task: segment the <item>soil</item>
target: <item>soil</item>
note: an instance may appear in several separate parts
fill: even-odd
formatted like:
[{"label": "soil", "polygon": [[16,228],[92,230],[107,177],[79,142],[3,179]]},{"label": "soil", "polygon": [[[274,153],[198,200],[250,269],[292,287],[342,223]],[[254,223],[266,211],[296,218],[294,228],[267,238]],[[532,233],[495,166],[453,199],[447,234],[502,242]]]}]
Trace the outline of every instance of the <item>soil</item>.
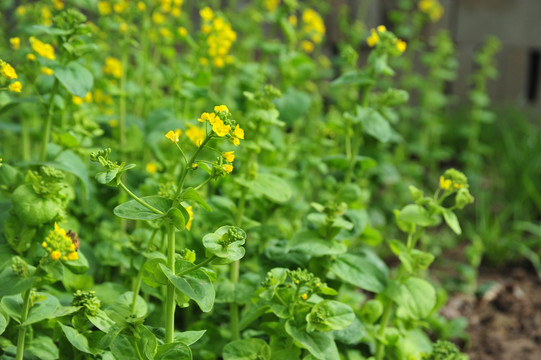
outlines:
[{"label": "soil", "polygon": [[535,272],[522,267],[514,268],[490,269],[480,269],[478,284],[482,287],[484,283],[489,285],[483,295],[478,297],[459,294],[453,296],[443,310],[443,314],[449,317],[460,315],[465,316],[469,321],[468,330],[471,340],[468,344],[460,344],[472,360],[541,360],[541,279]]}]

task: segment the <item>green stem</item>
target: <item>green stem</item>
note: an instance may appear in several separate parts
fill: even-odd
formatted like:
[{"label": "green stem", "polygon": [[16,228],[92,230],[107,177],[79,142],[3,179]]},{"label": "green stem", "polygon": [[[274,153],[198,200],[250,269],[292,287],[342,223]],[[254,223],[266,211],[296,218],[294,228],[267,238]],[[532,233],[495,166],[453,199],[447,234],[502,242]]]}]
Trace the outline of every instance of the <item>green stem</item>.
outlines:
[{"label": "green stem", "polygon": [[196,187],[195,186],[194,190],[198,190],[208,183],[208,182],[212,180],[212,177],[207,178],[203,183],[202,183]]},{"label": "green stem", "polygon": [[127,192],[132,198],[145,207],[157,214],[163,215],[163,212],[155,208],[137,196],[132,192],[128,189],[122,181],[119,181],[119,186]]},{"label": "green stem", "polygon": [[177,190],[175,194],[174,199],[178,198],[178,197],[180,193],[183,189],[184,182],[188,172],[191,168],[191,164],[194,162],[198,155],[202,150],[205,146],[208,141],[213,138],[212,134],[207,134],[207,135],[201,144],[193,155],[187,163],[180,177],[178,184]]},{"label": "green stem", "polygon": [[25,338],[27,326],[22,324],[27,320],[27,318],[30,306],[30,294],[31,290],[30,289],[23,292],[23,303],[21,313],[21,324],[19,328],[17,344],[16,360],[23,360],[25,342]]},{"label": "green stem", "polygon": [[178,277],[183,276],[198,269],[198,268],[202,267],[216,259],[217,257],[218,256],[214,255],[211,257],[206,259],[200,263],[193,266],[176,274]]},{"label": "green stem", "polygon": [[[175,303],[175,286],[170,282],[168,282],[166,296],[166,309],[165,313],[166,317],[165,332],[165,343],[173,343],[174,339],[174,320],[176,304]],[[167,225],[168,233],[167,265],[167,267],[171,270],[172,274],[175,274],[175,228],[170,224]]]},{"label": "green stem", "polygon": [[58,90],[59,82],[57,78],[55,78],[51,92],[49,101],[46,121],[44,122],[42,132],[42,139],[40,157],[40,161],[46,161],[47,147],[51,131],[54,105],[54,98]]}]

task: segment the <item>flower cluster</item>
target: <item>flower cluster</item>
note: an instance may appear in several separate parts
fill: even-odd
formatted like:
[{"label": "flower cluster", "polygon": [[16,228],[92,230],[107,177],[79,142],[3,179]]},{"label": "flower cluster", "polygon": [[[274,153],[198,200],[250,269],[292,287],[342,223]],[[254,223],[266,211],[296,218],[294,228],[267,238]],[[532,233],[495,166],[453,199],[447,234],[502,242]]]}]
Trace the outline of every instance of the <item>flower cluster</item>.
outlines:
[{"label": "flower cluster", "polygon": [[55,261],[60,259],[64,261],[71,260],[75,260],[79,259],[77,251],[79,245],[79,241],[76,234],[70,231],[66,232],[65,229],[59,227],[57,223],[55,223],[54,230],[51,230],[42,245],[49,255],[51,259]]},{"label": "flower cluster", "polygon": [[33,50],[35,52],[42,57],[43,57],[50,60],[54,60],[56,59],[55,54],[55,50],[53,46],[51,44],[45,43],[39,40],[34,37],[30,37],[29,40]]},{"label": "flower cluster", "polygon": [[309,8],[303,11],[302,16],[303,26],[303,30],[311,39],[316,44],[321,42],[324,34],[325,34],[326,30],[322,17],[314,10]]},{"label": "flower cluster", "polygon": [[264,0],[264,5],[267,11],[272,12],[280,5],[280,0]]},{"label": "flower cluster", "polygon": [[395,50],[393,50],[399,54],[404,52],[407,47],[407,43],[402,40],[397,38],[392,32],[388,32],[384,25],[380,25],[375,29],[371,28],[370,32],[370,36],[366,40],[369,47],[375,47],[379,43],[381,43],[380,40],[386,44],[388,39]]},{"label": "flower cluster", "polygon": [[74,297],[70,305],[77,307],[79,306],[83,307],[84,311],[90,315],[97,315],[99,311],[101,306],[101,302],[97,296],[95,291],[84,291],[78,290],[74,294],[73,293]]},{"label": "flower cluster", "polygon": [[[19,77],[18,76],[14,68],[8,63],[0,59],[0,73],[3,78],[10,80],[16,79]],[[15,81],[8,86],[9,91],[16,92],[21,92],[22,86],[20,82],[19,81]]]},{"label": "flower cluster", "polygon": [[444,190],[457,190],[468,187],[468,181],[466,176],[461,172],[455,169],[447,169],[444,173],[440,178],[440,188]]},{"label": "flower cluster", "polygon": [[418,7],[420,11],[428,15],[431,21],[434,22],[438,21],[442,16],[444,12],[444,8],[443,7],[439,2],[438,0],[420,0],[418,4]]},{"label": "flower cluster", "polygon": [[226,137],[230,138],[233,143],[237,146],[241,143],[239,139],[244,139],[244,131],[236,121],[232,119],[231,114],[228,109],[226,105],[214,106],[214,112],[209,113],[205,112],[201,114],[201,117],[197,120],[203,122],[208,121],[212,127],[214,133],[220,137]]},{"label": "flower cluster", "polygon": [[77,96],[73,96],[72,98],[72,102],[77,105],[81,105],[85,102],[92,102],[93,98],[92,93],[90,92],[88,92],[86,96],[83,98]]},{"label": "flower cluster", "polygon": [[109,74],[118,79],[122,78],[122,63],[117,59],[113,57],[107,57],[105,61],[105,64],[103,68],[104,73]]},{"label": "flower cluster", "polygon": [[178,129],[174,130],[176,131],[170,130],[165,136],[165,137],[174,143],[178,143],[182,134],[182,130]]},{"label": "flower cluster", "polygon": [[[235,31],[233,31],[230,23],[221,16],[216,16],[210,7],[205,7],[200,12],[201,18],[203,19],[201,30],[207,37],[206,41],[208,46],[208,55],[212,60],[212,64],[216,67],[220,68],[224,67],[226,63],[230,63],[233,61],[233,57],[228,54],[232,45],[236,40],[237,36]],[[202,58],[200,62],[204,64],[208,62],[207,58]]]}]

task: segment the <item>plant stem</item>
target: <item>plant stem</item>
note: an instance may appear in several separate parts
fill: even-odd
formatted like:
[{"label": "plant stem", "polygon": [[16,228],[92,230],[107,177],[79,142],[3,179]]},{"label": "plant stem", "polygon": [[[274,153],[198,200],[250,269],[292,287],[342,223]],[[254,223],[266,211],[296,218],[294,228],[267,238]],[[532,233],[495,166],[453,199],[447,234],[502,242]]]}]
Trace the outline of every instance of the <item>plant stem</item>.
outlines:
[{"label": "plant stem", "polygon": [[[174,340],[174,320],[176,304],[175,301],[175,287],[170,281],[167,286],[165,316],[166,314],[165,335],[165,343],[172,343]],[[167,267],[171,270],[172,274],[175,274],[175,229],[173,225],[169,224],[167,225],[168,235],[167,264]]]},{"label": "plant stem", "polygon": [[174,197],[176,200],[180,193],[183,189],[184,182],[188,172],[191,167],[191,165],[195,160],[198,155],[205,146],[208,141],[212,138],[213,138],[212,134],[207,134],[205,138],[201,144],[193,155],[187,163],[180,177],[178,184],[177,190]]},{"label": "plant stem", "polygon": [[206,259],[200,263],[193,266],[187,269],[182,271],[177,274],[176,275],[180,277],[196,270],[201,267],[202,267],[216,259],[218,257],[215,255],[211,257]]},{"label": "plant stem", "polygon": [[132,198],[145,207],[157,214],[163,214],[163,212],[155,208],[137,196],[132,192],[128,189],[122,181],[120,181],[119,184],[119,186],[129,194]]},{"label": "plant stem", "polygon": [[54,98],[58,90],[59,82],[57,78],[55,78],[51,92],[48,106],[47,117],[42,130],[42,139],[40,157],[40,161],[42,162],[46,160],[47,148],[51,130],[54,105]]},{"label": "plant stem", "polygon": [[30,306],[30,294],[31,290],[30,289],[23,292],[23,303],[21,311],[21,324],[19,328],[17,344],[16,360],[23,360],[25,341],[25,337],[26,333],[27,325],[23,325],[27,318]]}]

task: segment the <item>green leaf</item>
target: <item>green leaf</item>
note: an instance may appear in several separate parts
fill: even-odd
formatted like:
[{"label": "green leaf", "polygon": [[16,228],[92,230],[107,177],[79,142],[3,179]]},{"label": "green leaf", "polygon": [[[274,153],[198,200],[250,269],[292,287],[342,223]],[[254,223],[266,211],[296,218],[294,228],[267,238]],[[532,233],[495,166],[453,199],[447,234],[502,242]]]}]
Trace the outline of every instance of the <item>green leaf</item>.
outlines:
[{"label": "green leaf", "polygon": [[10,265],[4,269],[0,274],[0,297],[3,297],[9,295],[19,294],[32,287],[33,282],[32,278],[25,278],[21,276],[14,272]]},{"label": "green leaf", "polygon": [[47,297],[43,300],[35,303],[30,309],[28,316],[26,320],[22,325],[28,325],[36,323],[48,318],[56,311],[60,304],[57,298],[49,294],[41,293],[37,294]]},{"label": "green leaf", "polygon": [[186,189],[180,194],[180,200],[183,201],[188,201],[188,202],[192,201],[196,203],[201,206],[201,207],[207,211],[212,212],[212,208],[210,207],[196,190],[191,187]]},{"label": "green leaf", "polygon": [[402,208],[399,213],[397,218],[400,221],[408,223],[411,223],[422,226],[429,226],[434,223],[434,219],[430,217],[426,209],[420,205],[414,204],[410,204]]},{"label": "green leaf", "polygon": [[41,360],[54,360],[59,359],[59,350],[51,338],[46,336],[38,336],[30,341],[27,347],[25,347],[25,353],[27,352],[35,356]]},{"label": "green leaf", "polygon": [[68,341],[78,350],[86,353],[93,354],[89,347],[88,339],[73,328],[62,324],[62,323],[58,322]]},{"label": "green leaf", "polygon": [[176,342],[180,342],[187,345],[191,345],[198,341],[205,333],[208,330],[202,330],[198,331],[193,331],[175,332],[174,337],[174,341]]},{"label": "green leaf", "polygon": [[298,251],[308,255],[314,256],[335,255],[341,254],[347,252],[347,246],[341,242],[323,239],[316,231],[303,231],[294,235],[294,236],[288,244],[287,251]]},{"label": "green leaf", "polygon": [[359,287],[362,289],[377,293],[382,292],[385,288],[387,280],[387,274],[376,264],[372,260],[365,256],[350,254],[342,254],[337,256],[336,260],[331,265],[330,271],[346,282]]},{"label": "green leaf", "polygon": [[269,173],[257,174],[256,180],[247,180],[243,177],[234,178],[236,182],[241,185],[247,187],[252,191],[260,194],[266,197],[273,202],[283,203],[289,200],[292,195],[292,191],[288,183],[279,177]]},{"label": "green leaf", "polygon": [[357,112],[356,117],[361,123],[363,127],[363,131],[382,142],[387,142],[391,137],[392,131],[388,121],[376,110],[372,108],[365,108],[357,105]]},{"label": "green leaf", "polygon": [[371,77],[364,73],[360,72],[356,70],[352,70],[342,74],[336,79],[331,82],[331,86],[352,85],[373,85],[375,82]]},{"label": "green leaf", "polygon": [[192,353],[190,348],[185,344],[181,342],[173,342],[175,343],[166,344],[158,346],[157,352],[154,358],[156,360],[192,360]]},{"label": "green leaf", "polygon": [[264,340],[252,338],[253,339],[248,339],[236,340],[226,344],[223,350],[223,360],[271,360],[271,348]]},{"label": "green leaf", "polygon": [[133,340],[135,339],[132,336],[131,338],[126,335],[121,334],[114,338],[114,339],[110,346],[111,351],[116,359],[141,359],[141,355],[136,352]]},{"label": "green leaf", "polygon": [[166,265],[166,260],[162,258],[154,258],[147,261],[143,266],[141,270],[142,274],[142,281],[147,285],[156,288],[161,285],[167,285],[167,278],[163,274],[163,273],[159,267],[159,264]]},{"label": "green leaf", "polygon": [[171,208],[167,213],[167,217],[179,231],[181,231],[185,229],[186,225],[185,217],[184,216],[182,212],[182,211],[177,208]]},{"label": "green leaf", "polygon": [[453,211],[449,210],[444,210],[443,215],[444,219],[448,226],[458,235],[460,235],[462,231],[457,217],[455,213]]},{"label": "green leaf", "polygon": [[[202,242],[208,254],[215,255],[220,258],[217,264],[227,264],[241,259],[245,254],[245,250],[243,246],[245,242],[246,236],[245,232],[240,228],[229,226],[222,226],[213,233],[208,234],[204,236]],[[237,237],[236,239],[231,239],[229,232],[234,232]]]},{"label": "green leaf", "polygon": [[311,97],[307,94],[303,92],[297,90],[293,88],[288,88],[283,94],[281,98],[275,99],[273,102],[275,103],[283,121],[290,124],[297,119],[305,115],[308,111],[310,107],[311,101]]},{"label": "green leaf", "polygon": [[7,320],[5,316],[1,313],[0,314],[0,335],[4,332],[7,326]]},{"label": "green leaf", "polygon": [[315,331],[325,332],[333,330],[340,330],[349,326],[355,318],[353,311],[350,306],[334,300],[323,300],[315,305],[306,317],[307,323],[307,328],[308,332]]},{"label": "green leaf", "polygon": [[[194,300],[199,306],[203,312],[209,312],[213,307],[215,296],[215,291],[210,279],[206,272],[200,268],[197,269],[183,276],[177,276],[172,273],[171,270],[162,264],[159,264],[160,267],[165,275],[174,286],[189,298]],[[184,260],[178,260],[176,263],[176,273],[177,273],[195,266],[191,263]]]},{"label": "green leaf", "polygon": [[68,269],[75,274],[82,274],[86,272],[89,268],[89,264],[88,261],[84,255],[84,254],[79,248],[78,253],[78,259],[76,260],[70,260],[62,262],[63,265]]},{"label": "green leaf", "polygon": [[436,303],[436,293],[434,287],[429,283],[421,278],[411,277],[402,284],[399,284],[395,282],[389,282],[385,294],[398,304],[399,308],[399,314],[402,313],[407,317],[416,320],[426,318],[432,311]]},{"label": "green leaf", "polygon": [[127,219],[134,220],[154,220],[166,216],[171,206],[172,201],[164,197],[154,195],[140,198],[145,202],[158,210],[162,211],[162,214],[158,214],[137,202],[136,200],[131,200],[115,207],[113,211],[116,216]]},{"label": "green leaf", "polygon": [[103,310],[99,309],[95,315],[87,314],[87,317],[90,322],[100,330],[104,332],[104,333],[108,333],[112,328],[115,324],[113,320],[109,318],[109,317]]},{"label": "green leaf", "polygon": [[64,66],[59,65],[51,66],[54,72],[54,76],[62,83],[71,94],[79,97],[84,98],[92,88],[94,79],[89,70],[77,62],[73,61]]},{"label": "green leaf", "polygon": [[76,176],[80,179],[83,186],[84,193],[86,194],[87,200],[89,195],[88,190],[90,187],[90,183],[89,179],[88,170],[85,163],[74,153],[70,150],[65,150],[56,157],[54,162],[48,162],[47,165],[51,166],[58,169],[68,172]]},{"label": "green leaf", "polygon": [[137,326],[137,336],[135,340],[137,344],[137,347],[143,354],[148,360],[153,360],[156,353],[157,352],[158,342],[156,337],[148,328],[141,324]]},{"label": "green leaf", "polygon": [[303,329],[297,328],[293,320],[288,320],[285,325],[286,332],[297,342],[304,348],[305,348],[315,357],[320,360],[338,360],[340,359],[337,347],[332,337],[329,333],[314,332],[308,333]]}]

